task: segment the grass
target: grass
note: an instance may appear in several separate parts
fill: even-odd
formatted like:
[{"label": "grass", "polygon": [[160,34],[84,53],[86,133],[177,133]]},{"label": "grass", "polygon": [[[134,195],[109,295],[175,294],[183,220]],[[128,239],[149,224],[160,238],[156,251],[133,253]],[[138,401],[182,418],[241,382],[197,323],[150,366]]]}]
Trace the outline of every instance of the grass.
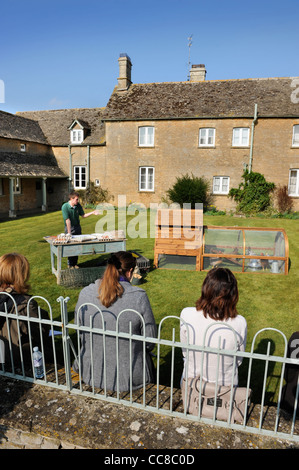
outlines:
[{"label": "grass", "polygon": [[[288,339],[294,331],[299,330],[299,309],[298,296],[299,274],[299,220],[255,218],[235,218],[231,216],[204,216],[204,225],[284,228],[288,236],[291,266],[288,276],[280,275],[252,273],[236,273],[240,297],[237,310],[246,318],[248,325],[248,335],[246,351],[250,351],[255,333],[264,328],[274,328],[283,332]],[[81,288],[69,288],[57,285],[56,278],[51,272],[49,244],[42,237],[49,235],[57,235],[63,231],[63,221],[60,211],[37,216],[2,222],[0,226],[0,255],[13,251],[22,253],[28,258],[31,268],[31,278],[32,294],[44,296],[52,306],[54,319],[60,315],[59,305],[56,300],[60,296],[69,296],[68,309],[71,320],[77,299]],[[148,273],[142,287],[147,291],[153,310],[157,324],[167,315],[179,316],[182,309],[187,306],[193,306],[200,294],[202,282],[206,275],[206,272],[155,269]],[[271,354],[283,355],[284,343],[275,331],[267,331],[259,336],[254,346],[254,351],[266,352],[267,342],[271,342]],[[136,250],[152,261],[154,254],[154,238],[127,238],[127,250]],[[176,326],[176,339],[179,339],[179,321],[169,320],[163,323],[162,338],[172,339],[172,328]],[[82,220],[82,233],[93,233],[98,217],[92,216]],[[170,349],[165,349],[162,353],[161,375],[166,377],[170,361]],[[176,382],[181,374],[182,364],[179,350],[176,357]],[[88,256],[79,258],[79,264],[93,258]],[[272,382],[277,374],[276,369],[270,369]],[[271,385],[273,395],[278,385]],[[256,372],[255,378],[261,377],[260,372]],[[240,375],[240,383],[243,377],[241,368]],[[245,378],[245,366],[242,365]],[[66,268],[66,258],[63,261]]]}]

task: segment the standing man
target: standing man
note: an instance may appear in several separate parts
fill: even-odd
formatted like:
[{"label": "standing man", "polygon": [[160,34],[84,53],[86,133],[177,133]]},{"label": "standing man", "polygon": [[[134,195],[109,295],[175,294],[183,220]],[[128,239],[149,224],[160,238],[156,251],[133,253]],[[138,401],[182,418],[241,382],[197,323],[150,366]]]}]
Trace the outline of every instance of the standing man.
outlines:
[{"label": "standing man", "polygon": [[[80,217],[85,218],[91,215],[99,215],[99,211],[95,210],[89,213],[85,214],[83,209],[79,201],[79,193],[73,190],[69,195],[69,201],[63,204],[61,208],[65,226],[65,234],[78,235],[82,234],[80,223]],[[78,268],[77,264],[78,256],[68,257],[68,268]]]}]

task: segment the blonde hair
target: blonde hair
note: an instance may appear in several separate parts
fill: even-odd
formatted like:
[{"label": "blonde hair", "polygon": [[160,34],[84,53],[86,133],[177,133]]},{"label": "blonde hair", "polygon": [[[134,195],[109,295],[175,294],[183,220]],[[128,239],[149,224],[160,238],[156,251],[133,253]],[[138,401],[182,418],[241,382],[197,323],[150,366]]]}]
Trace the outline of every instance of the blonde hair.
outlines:
[{"label": "blonde hair", "polygon": [[28,292],[30,288],[28,281],[30,276],[30,268],[29,263],[26,257],[21,254],[17,253],[9,253],[1,256],[0,259],[0,288],[3,290],[10,286],[14,288],[17,293],[23,294]]},{"label": "blonde hair", "polygon": [[108,260],[108,264],[99,288],[99,298],[102,304],[106,307],[110,307],[117,299],[117,298],[122,296],[124,290],[120,282],[120,276],[125,276],[128,271],[135,268],[136,264],[136,258],[134,258],[132,254],[128,252],[121,251],[111,255],[111,256]]}]

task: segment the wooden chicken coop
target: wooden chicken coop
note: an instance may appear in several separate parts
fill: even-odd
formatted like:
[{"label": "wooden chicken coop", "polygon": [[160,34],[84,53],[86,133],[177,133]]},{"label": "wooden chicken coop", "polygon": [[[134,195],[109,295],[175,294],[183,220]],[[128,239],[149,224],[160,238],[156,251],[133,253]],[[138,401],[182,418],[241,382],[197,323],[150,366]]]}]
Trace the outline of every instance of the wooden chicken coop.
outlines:
[{"label": "wooden chicken coop", "polygon": [[179,269],[201,270],[201,251],[203,236],[203,211],[199,209],[159,209],[156,215],[155,228],[155,238],[154,265],[157,267]]},{"label": "wooden chicken coop", "polygon": [[196,214],[191,211],[190,215],[186,214],[186,221],[189,217],[190,223],[185,225],[181,214],[181,225],[179,225],[179,214],[169,214],[168,219],[166,214],[157,213],[156,224],[156,233],[154,262],[155,266],[161,268],[206,271],[216,266],[228,268],[235,272],[254,272],[280,274],[288,274],[289,264],[289,245],[285,229],[269,228],[214,226],[202,226],[202,214]]}]

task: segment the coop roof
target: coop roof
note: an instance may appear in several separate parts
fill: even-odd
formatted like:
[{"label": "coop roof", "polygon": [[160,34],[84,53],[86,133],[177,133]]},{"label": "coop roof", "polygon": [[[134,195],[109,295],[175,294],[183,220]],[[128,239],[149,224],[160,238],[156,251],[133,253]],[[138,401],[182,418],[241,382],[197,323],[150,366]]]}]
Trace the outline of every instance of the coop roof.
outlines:
[{"label": "coop roof", "polygon": [[[127,91],[117,91],[116,87],[106,107],[103,117],[106,121],[121,120],[177,119],[209,118],[252,117],[254,113],[254,106],[257,102],[259,117],[299,117],[299,78],[262,78],[260,79],[244,79],[211,81],[138,84],[132,84]],[[296,87],[298,91],[296,96]]]}]

